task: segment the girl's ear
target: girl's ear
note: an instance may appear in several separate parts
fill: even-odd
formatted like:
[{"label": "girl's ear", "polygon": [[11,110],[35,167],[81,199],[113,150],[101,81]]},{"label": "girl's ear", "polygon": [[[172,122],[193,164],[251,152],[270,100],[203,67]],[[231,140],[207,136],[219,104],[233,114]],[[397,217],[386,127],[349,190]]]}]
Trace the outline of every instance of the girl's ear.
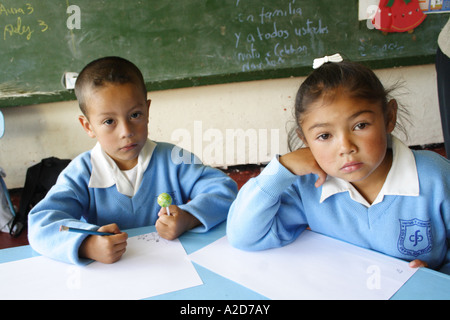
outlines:
[{"label": "girl's ear", "polygon": [[85,116],[81,115],[79,117],[80,124],[81,124],[83,128],[86,132],[91,138],[95,138],[96,136],[94,131],[93,131],[88,119]]},{"label": "girl's ear", "polygon": [[398,105],[396,100],[394,99],[393,99],[388,102],[388,112],[386,122],[386,128],[388,133],[392,133],[392,132],[395,128],[397,120],[397,115]]},{"label": "girl's ear", "polygon": [[308,146],[308,145],[307,141],[302,132],[300,128],[297,128],[296,131],[298,137],[303,143],[307,148]]}]

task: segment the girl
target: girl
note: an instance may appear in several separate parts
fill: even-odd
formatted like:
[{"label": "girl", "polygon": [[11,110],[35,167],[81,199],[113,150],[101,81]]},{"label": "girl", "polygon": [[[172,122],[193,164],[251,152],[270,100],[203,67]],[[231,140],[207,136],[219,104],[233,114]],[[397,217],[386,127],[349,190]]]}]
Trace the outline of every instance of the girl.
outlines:
[{"label": "girl", "polygon": [[273,159],[258,177],[252,179],[243,186],[229,212],[227,228],[228,239],[233,246],[246,250],[261,250],[286,245],[295,240],[308,225],[312,230],[338,239],[409,261],[411,267],[428,266],[450,274],[450,255],[448,245],[450,234],[450,161],[431,151],[412,151],[392,134],[397,122],[397,101],[388,98],[388,93],[374,73],[369,69],[355,62],[325,63],[306,78],[298,92],[295,105],[295,119],[298,125],[297,132],[306,147]]}]

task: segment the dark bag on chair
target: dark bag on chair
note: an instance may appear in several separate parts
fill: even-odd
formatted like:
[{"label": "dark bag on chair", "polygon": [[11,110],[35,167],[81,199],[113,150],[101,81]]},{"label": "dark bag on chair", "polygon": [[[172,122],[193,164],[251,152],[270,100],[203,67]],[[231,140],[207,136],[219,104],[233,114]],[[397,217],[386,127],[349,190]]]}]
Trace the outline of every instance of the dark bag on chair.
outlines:
[{"label": "dark bag on chair", "polygon": [[6,175],[1,167],[0,170],[0,232],[10,232],[12,223],[15,215],[15,210],[11,201],[7,187],[3,179]]},{"label": "dark bag on chair", "polygon": [[69,164],[71,160],[65,159],[59,159],[54,157],[50,157],[42,160],[41,162],[29,168],[28,168],[24,187],[19,204],[19,211],[13,221],[10,234],[14,236],[18,236],[27,224],[27,219],[29,211],[41,200],[42,200],[50,189],[56,182],[59,175],[64,168]]}]

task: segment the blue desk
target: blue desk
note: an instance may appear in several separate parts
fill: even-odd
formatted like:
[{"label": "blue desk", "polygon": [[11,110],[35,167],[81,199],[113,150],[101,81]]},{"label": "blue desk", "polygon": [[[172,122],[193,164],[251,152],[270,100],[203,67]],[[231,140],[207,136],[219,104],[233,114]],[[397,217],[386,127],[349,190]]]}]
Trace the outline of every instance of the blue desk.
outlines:
[{"label": "blue desk", "polygon": [[[204,284],[202,285],[154,297],[150,298],[152,300],[262,300],[267,300],[267,298],[234,282],[220,276],[194,263],[196,269]],[[450,276],[428,269],[420,268],[392,298],[393,300],[422,299],[440,300],[444,299],[446,300],[450,299]],[[188,232],[181,236],[180,240],[188,255],[189,254],[209,244],[225,235],[225,223],[223,223],[207,233],[203,234],[192,233]],[[39,255],[29,246],[23,246],[14,248],[0,250],[0,263],[9,262]],[[127,230],[129,236],[134,236],[155,231],[154,226]]]}]

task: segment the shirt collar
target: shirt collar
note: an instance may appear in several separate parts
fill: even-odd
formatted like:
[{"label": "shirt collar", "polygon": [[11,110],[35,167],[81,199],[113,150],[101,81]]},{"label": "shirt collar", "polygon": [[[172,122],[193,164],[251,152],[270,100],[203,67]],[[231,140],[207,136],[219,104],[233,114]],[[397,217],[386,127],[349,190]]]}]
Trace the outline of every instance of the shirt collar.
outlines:
[{"label": "shirt collar", "polygon": [[[392,143],[393,161],[389,172],[381,190],[372,205],[382,202],[385,195],[419,196],[419,183],[417,170],[414,155],[410,149],[397,138],[391,135]],[[339,178],[328,176],[322,187],[322,192],[320,201],[321,203],[329,197],[335,194],[348,191],[351,198],[367,207],[371,206],[351,183]]]},{"label": "shirt collar", "polygon": [[103,150],[98,142],[92,150],[91,155],[92,171],[89,183],[89,188],[109,188],[115,184],[119,192],[130,197],[134,196],[142,181],[143,174],[147,168],[152,156],[154,150],[157,144],[148,138],[138,157],[137,170],[137,177],[134,187],[130,182],[124,173],[119,168],[113,159]]}]

